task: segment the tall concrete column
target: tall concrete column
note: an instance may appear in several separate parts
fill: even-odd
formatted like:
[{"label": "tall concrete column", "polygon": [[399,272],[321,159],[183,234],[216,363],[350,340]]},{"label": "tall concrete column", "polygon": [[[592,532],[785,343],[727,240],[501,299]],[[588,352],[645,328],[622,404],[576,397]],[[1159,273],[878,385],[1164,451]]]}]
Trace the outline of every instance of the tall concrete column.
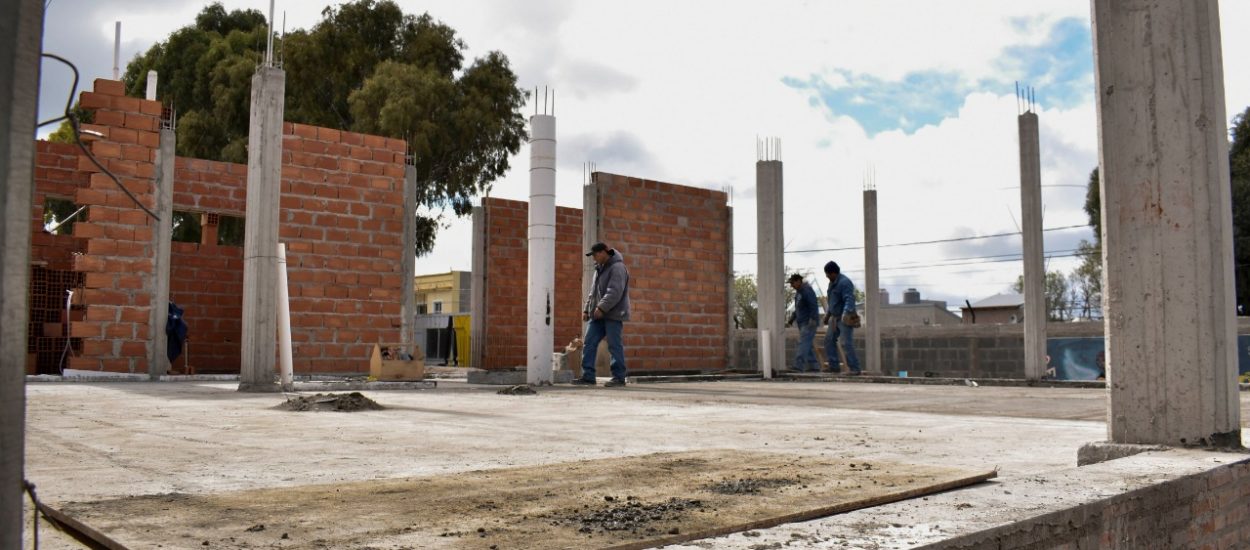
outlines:
[{"label": "tall concrete column", "polygon": [[530,118],[531,131],[530,148],[530,198],[528,210],[528,275],[527,324],[527,384],[549,384],[553,382],[552,362],[554,347],[555,245],[556,207],[555,203],[556,169],[556,118],[547,114],[536,114]]},{"label": "tall concrete column", "polygon": [[402,287],[401,326],[401,342],[405,347],[413,345],[414,340],[414,326],[416,310],[415,291],[415,252],[416,242],[415,229],[417,180],[415,167],[411,165],[406,165],[403,187],[404,204],[403,241],[404,250],[401,258],[402,266],[401,274],[403,281]]},{"label": "tall concrete column", "polygon": [[876,190],[872,188],[863,190],[865,266],[865,305],[866,313],[865,340],[865,370],[878,373],[883,373],[881,361],[881,340],[880,303],[881,299],[879,281],[877,194]]},{"label": "tall concrete column", "polygon": [[[761,160],[756,163],[757,228],[757,294],[760,366],[762,370],[767,361],[774,373],[785,368],[784,303],[783,281],[785,277],[783,222],[783,168],[781,160]],[[771,342],[770,346],[763,345],[766,336]],[[770,357],[765,358],[764,353],[767,347]]]},{"label": "tall concrete column", "polygon": [[1018,116],[1019,152],[1024,274],[1024,333],[1025,375],[1028,380],[1039,380],[1045,370],[1047,310],[1044,291],[1045,277],[1043,254],[1042,208],[1038,116],[1030,111]]},{"label": "tall concrete column", "polygon": [[279,209],[284,106],[285,74],[283,70],[263,65],[253,77],[250,118],[244,254],[244,279],[242,321],[240,391],[276,391],[280,388],[275,379],[276,336],[277,332],[277,290]]},{"label": "tall concrete column", "polygon": [[472,233],[471,244],[472,248],[471,265],[472,276],[471,283],[470,344],[470,368],[483,368],[485,341],[485,321],[487,286],[489,282],[488,274],[487,247],[488,242],[486,209],[482,206],[472,208]]},{"label": "tall concrete column", "polygon": [[1235,447],[1241,444],[1237,386],[1236,331],[1230,187],[1219,17],[1216,0],[1157,2],[1142,0],[1093,0],[1093,22],[1099,123],[1103,242],[1109,404],[1108,433],[1113,443]]},{"label": "tall concrete column", "polygon": [[150,301],[149,335],[147,349],[150,380],[157,380],[170,369],[167,351],[168,342],[166,331],[170,285],[170,265],[172,234],[172,196],[175,173],[175,132],[172,127],[165,127],[166,121],[162,120],[163,127],[160,131],[160,142],[155,165],[154,200],[155,212],[160,219],[155,225],[152,234],[153,262],[153,275],[149,284],[151,292]]},{"label": "tall concrete column", "polygon": [[726,291],[726,320],[727,325],[726,352],[726,364],[735,369],[737,364],[736,330],[734,319],[734,314],[736,305],[734,287],[735,271],[734,273],[733,207],[729,205],[727,209],[726,232],[726,271],[725,275]]},{"label": "tall concrete column", "polygon": [[44,4],[42,0],[18,0],[0,5],[0,213],[0,257],[3,261],[0,280],[0,549],[22,549],[22,491],[24,452],[25,370],[29,283],[34,150],[40,68],[39,57],[42,38]]},{"label": "tall concrete column", "polygon": [[[600,204],[598,173],[591,172],[591,181],[583,187],[583,249],[588,251],[594,243],[601,241]],[[595,264],[592,257],[582,257],[583,268],[582,289],[579,307],[583,304],[590,292],[594,276]],[[585,326],[583,329],[583,338]]]}]

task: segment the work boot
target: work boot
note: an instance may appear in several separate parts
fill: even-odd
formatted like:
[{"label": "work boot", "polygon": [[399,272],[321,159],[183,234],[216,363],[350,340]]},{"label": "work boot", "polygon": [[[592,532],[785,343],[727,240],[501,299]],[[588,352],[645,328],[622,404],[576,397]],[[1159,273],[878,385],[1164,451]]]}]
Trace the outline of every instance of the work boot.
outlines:
[{"label": "work boot", "polygon": [[571,385],[578,386],[595,386],[597,382],[593,379],[589,380],[581,378],[576,378],[571,381]]},{"label": "work boot", "polygon": [[622,379],[615,379],[615,378],[606,383],[605,382],[605,387],[623,387],[626,385],[626,381]]}]

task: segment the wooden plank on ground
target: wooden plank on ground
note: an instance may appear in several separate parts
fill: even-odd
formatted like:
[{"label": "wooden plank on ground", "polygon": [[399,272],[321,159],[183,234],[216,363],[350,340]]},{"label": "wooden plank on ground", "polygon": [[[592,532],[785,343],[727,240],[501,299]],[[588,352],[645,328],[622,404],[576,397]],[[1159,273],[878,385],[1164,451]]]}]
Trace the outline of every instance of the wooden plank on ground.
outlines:
[{"label": "wooden plank on ground", "polygon": [[638,549],[812,519],[965,486],[992,478],[994,471],[975,472],[945,467],[735,450],[698,450],[458,473],[440,476],[270,488],[215,494],[160,494],[69,504],[60,509],[129,546],[137,548],[252,548],[276,545],[286,548],[420,547],[425,548],[595,548]]}]

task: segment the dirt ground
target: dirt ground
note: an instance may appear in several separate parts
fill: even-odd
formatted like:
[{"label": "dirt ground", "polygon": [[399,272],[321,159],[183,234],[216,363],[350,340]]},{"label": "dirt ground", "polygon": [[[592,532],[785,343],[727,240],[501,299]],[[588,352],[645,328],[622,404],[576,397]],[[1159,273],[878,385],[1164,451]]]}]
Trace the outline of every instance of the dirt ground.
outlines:
[{"label": "dirt ground", "polygon": [[968,484],[993,476],[993,472],[974,473],[950,468],[882,462],[852,462],[769,453],[709,450],[469,472],[444,476],[253,490],[204,495],[160,494],[63,505],[62,511],[88,524],[130,548],[404,548],[511,549],[644,548],[815,517]]},{"label": "dirt ground", "polygon": [[[537,395],[498,395],[499,386],[475,386],[443,380],[435,390],[362,392],[385,410],[307,413],[276,409],[286,398],[279,394],[240,394],[235,383],[36,383],[27,385],[27,478],[38,486],[40,496],[52,505],[171,494],[204,498],[233,492],[443,476],[503,468],[547,466],[664,453],[732,449],[772,452],[809,460],[933,465],[975,471],[998,470],[1000,477],[988,484],[884,507],[683,545],[692,548],[750,548],[802,540],[804,546],[839,548],[909,548],[909,542],[939,539],[955,531],[1065,504],[1078,492],[1053,477],[1074,467],[1078,446],[1105,438],[1106,390],[784,382],[728,382],[634,385],[624,388],[539,388]],[[44,531],[42,549],[80,548]],[[1108,490],[1081,478],[1071,478],[1091,492]],[[892,517],[908,517],[906,528],[892,526]],[[1250,411],[1250,394],[1242,393],[1243,415]],[[157,532],[186,527],[166,521]],[[272,544],[295,544],[276,537]],[[1050,490],[1043,499],[1030,494]],[[400,546],[378,543],[378,549]]]}]

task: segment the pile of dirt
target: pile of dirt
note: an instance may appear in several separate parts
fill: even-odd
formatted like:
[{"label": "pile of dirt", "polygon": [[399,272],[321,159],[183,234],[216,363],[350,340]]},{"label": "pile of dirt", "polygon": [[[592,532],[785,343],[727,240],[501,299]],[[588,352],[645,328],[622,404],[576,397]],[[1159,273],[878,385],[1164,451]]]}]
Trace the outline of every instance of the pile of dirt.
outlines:
[{"label": "pile of dirt", "polygon": [[622,501],[615,497],[605,497],[606,502],[619,502],[592,509],[588,507],[563,518],[563,523],[577,527],[578,532],[586,534],[623,531],[628,531],[633,533],[653,535],[662,533],[671,534],[679,534],[677,527],[662,531],[653,525],[657,523],[681,520],[687,511],[703,510],[706,506],[701,500],[683,499],[674,497],[662,502],[645,504],[631,496]]},{"label": "pile of dirt", "polygon": [[524,384],[520,385],[516,385],[505,388],[498,391],[497,394],[502,395],[536,395],[537,393],[531,386]]},{"label": "pile of dirt", "polygon": [[729,495],[752,494],[758,494],[763,490],[786,487],[801,484],[801,480],[794,478],[741,478],[734,480],[725,480],[708,485],[706,490],[720,494]]},{"label": "pile of dirt", "polygon": [[384,410],[381,405],[357,392],[352,392],[345,394],[318,394],[306,396],[299,396],[289,397],[286,402],[276,407],[282,410],[302,412],[309,411],[328,411],[349,412],[369,410]]}]

